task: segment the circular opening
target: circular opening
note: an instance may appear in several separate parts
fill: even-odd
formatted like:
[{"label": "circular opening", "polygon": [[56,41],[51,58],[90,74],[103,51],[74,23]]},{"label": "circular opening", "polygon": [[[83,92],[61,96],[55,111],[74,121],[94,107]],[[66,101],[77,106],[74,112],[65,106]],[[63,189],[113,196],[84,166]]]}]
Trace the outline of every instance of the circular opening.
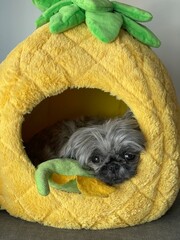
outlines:
[{"label": "circular opening", "polygon": [[[127,107],[122,101],[117,99],[109,94],[96,89],[69,89],[62,93],[53,97],[48,98],[43,101],[29,114],[25,116],[25,120],[22,129],[22,137],[24,142],[26,152],[33,165],[37,166],[41,163],[49,160],[62,158],[69,159],[76,159],[84,169],[88,169],[93,171],[93,175],[108,184],[112,185],[120,183],[130,178],[135,175],[140,154],[144,147],[144,139],[139,129],[138,125],[131,112],[127,112],[124,118],[118,118],[126,112]],[[107,119],[111,121],[103,121]]]}]

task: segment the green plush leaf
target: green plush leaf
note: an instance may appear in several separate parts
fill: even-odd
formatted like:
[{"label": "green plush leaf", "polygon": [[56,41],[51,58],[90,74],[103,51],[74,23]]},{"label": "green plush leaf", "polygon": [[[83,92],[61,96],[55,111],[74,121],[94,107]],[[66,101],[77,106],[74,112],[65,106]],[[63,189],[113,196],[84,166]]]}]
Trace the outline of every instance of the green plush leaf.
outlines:
[{"label": "green plush leaf", "polygon": [[121,14],[117,13],[106,12],[104,13],[98,13],[86,12],[86,23],[89,29],[92,33],[95,36],[102,41],[107,43],[110,42],[114,41],[118,35],[123,22],[123,20]]},{"label": "green plush leaf", "polygon": [[33,4],[42,11],[44,11],[48,9],[49,7],[58,2],[62,0],[32,0]]},{"label": "green plush leaf", "polygon": [[75,186],[75,183],[71,182],[65,186],[54,183],[51,179],[51,178],[54,173],[63,175],[68,176],[79,176],[92,177],[91,173],[86,170],[82,169],[78,161],[70,159],[54,159],[52,160],[46,161],[39,165],[35,173],[35,179],[38,191],[42,196],[46,196],[49,194],[50,190],[49,185],[50,185],[55,188],[63,189],[63,187],[71,189],[73,188],[76,193],[78,191]]},{"label": "green plush leaf", "polygon": [[45,11],[43,13],[36,21],[36,27],[39,27],[45,24],[50,21],[50,18],[58,12],[62,7],[67,6],[72,4],[72,1],[70,0],[64,0],[60,1],[54,4],[49,8]]},{"label": "green plush leaf", "polygon": [[154,33],[146,27],[141,25],[136,22],[125,16],[123,16],[123,28],[124,28],[134,37],[143,43],[149,46],[154,47],[159,47],[161,44],[160,40],[156,37]]},{"label": "green plush leaf", "polygon": [[85,21],[85,15],[83,11],[77,6],[73,4],[72,5],[66,6],[61,8],[60,11],[50,18],[50,31],[53,33],[58,33],[63,32],[80,24]]},{"label": "green plush leaf", "polygon": [[100,11],[112,11],[113,9],[113,4],[108,0],[71,0],[81,8],[87,11],[93,12]]},{"label": "green plush leaf", "polygon": [[122,3],[116,2],[116,1],[111,3],[113,3],[114,10],[125,15],[126,16],[136,21],[144,22],[152,20],[152,14],[142,9]]}]

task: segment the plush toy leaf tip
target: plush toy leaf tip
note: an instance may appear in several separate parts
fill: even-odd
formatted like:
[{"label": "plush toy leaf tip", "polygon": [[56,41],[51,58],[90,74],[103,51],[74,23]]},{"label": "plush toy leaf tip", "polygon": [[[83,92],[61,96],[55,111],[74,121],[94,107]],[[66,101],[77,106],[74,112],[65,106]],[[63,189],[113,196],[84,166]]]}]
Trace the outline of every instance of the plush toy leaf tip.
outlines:
[{"label": "plush toy leaf tip", "polygon": [[161,43],[159,39],[146,27],[144,27],[137,22],[144,22],[151,21],[153,17],[151,13],[142,9],[122,3],[114,1],[106,0],[49,0],[33,0],[33,3],[43,12],[41,16],[36,20],[36,26],[39,27],[49,22],[50,22],[49,26],[51,33],[58,33],[63,32],[72,28],[84,22],[88,25],[87,26],[93,35],[103,42],[108,43],[114,41],[118,36],[122,27],[130,34],[135,38],[145,44],[151,47],[159,47]]},{"label": "plush toy leaf tip", "polygon": [[73,193],[80,193],[91,196],[97,196],[106,197],[117,189],[115,187],[111,187],[94,178],[90,171],[84,170],[80,165],[78,161],[70,159],[54,159],[42,163],[39,165],[35,173],[35,178],[37,189],[40,195],[47,196],[50,192],[50,187],[60,190]]}]

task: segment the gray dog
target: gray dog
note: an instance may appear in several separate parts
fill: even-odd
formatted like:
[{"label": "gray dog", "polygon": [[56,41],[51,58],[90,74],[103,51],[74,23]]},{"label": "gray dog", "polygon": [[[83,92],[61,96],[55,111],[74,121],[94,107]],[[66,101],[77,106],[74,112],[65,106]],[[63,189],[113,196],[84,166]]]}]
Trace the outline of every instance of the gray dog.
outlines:
[{"label": "gray dog", "polygon": [[137,167],[140,154],[144,149],[145,144],[145,140],[143,135],[139,128],[138,124],[131,111],[129,111],[121,118],[117,118],[108,120],[86,119],[71,120],[59,122],[52,126],[43,130],[37,134],[30,140],[26,146],[26,151],[33,164],[36,165],[47,160],[57,158],[71,158],[79,161],[79,162],[83,168],[91,170],[95,176],[104,182],[110,185],[118,184],[130,178],[136,174]]}]

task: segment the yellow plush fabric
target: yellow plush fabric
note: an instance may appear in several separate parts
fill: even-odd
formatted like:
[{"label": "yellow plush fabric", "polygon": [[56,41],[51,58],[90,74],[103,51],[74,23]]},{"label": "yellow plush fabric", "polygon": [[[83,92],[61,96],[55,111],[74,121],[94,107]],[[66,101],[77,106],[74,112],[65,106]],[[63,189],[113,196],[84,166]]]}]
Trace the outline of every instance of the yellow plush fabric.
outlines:
[{"label": "yellow plush fabric", "polygon": [[[156,219],[163,215],[172,205],[179,190],[180,143],[179,134],[179,110],[173,86],[166,70],[160,61],[151,49],[135,40],[123,30],[115,42],[108,44],[104,44],[92,36],[84,24],[75,28],[62,34],[54,35],[50,34],[47,25],[40,28],[15,48],[0,66],[0,182],[0,205],[14,216],[56,227],[65,228],[76,228],[99,229],[131,226]],[[37,191],[34,178],[35,169],[29,160],[23,147],[22,138],[22,127],[25,117],[29,113],[41,102],[48,97],[56,95],[61,96],[65,90],[70,89],[81,89],[89,88],[91,93],[101,91],[117,98],[117,102],[121,99],[134,113],[145,136],[147,141],[146,151],[142,154],[137,174],[134,178],[116,187],[116,191],[112,192],[108,197],[95,196],[91,197],[82,194],[68,193],[52,189],[50,194],[45,197],[40,196]],[[112,114],[108,106],[102,100],[101,107],[111,115],[122,112],[117,106]],[[85,107],[90,103],[82,98],[81,102],[84,106],[83,111],[90,109]],[[65,97],[61,102],[61,106],[68,104]],[[73,98],[69,103],[74,105]],[[96,100],[93,105],[96,109]],[[32,133],[29,131],[27,138]],[[102,97],[96,99],[106,99]],[[63,111],[66,112],[66,106]]]},{"label": "yellow plush fabric", "polygon": [[94,178],[90,178],[78,176],[69,176],[69,177],[61,175],[55,174],[52,177],[52,178],[56,185],[57,184],[65,184],[71,180],[72,180],[76,179],[78,188],[81,193],[88,196],[93,196],[106,197],[108,196],[115,191],[116,191],[116,188],[112,186],[109,186],[105,184],[99,180]]}]

